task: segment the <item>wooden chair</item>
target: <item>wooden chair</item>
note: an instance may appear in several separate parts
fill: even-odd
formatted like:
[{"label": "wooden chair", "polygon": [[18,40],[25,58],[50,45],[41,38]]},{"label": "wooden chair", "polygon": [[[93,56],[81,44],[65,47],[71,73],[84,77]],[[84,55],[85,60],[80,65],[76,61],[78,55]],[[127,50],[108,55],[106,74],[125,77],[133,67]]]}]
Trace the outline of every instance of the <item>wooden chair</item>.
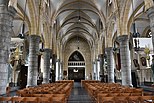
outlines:
[{"label": "wooden chair", "polygon": [[114,97],[102,97],[99,103],[115,103]]},{"label": "wooden chair", "polygon": [[114,96],[112,97],[119,96],[120,96],[120,93],[109,93],[108,96]]},{"label": "wooden chair", "polygon": [[26,103],[38,103],[38,97],[24,97],[23,102]]},{"label": "wooden chair", "polygon": [[52,101],[52,97],[38,97],[38,103],[54,103]]},{"label": "wooden chair", "polygon": [[0,103],[6,102],[7,103],[12,102],[12,97],[0,97]]},{"label": "wooden chair", "polygon": [[31,97],[42,97],[44,95],[42,94],[31,94]]},{"label": "wooden chair", "polygon": [[56,103],[66,103],[66,98],[65,94],[53,94],[53,102]]},{"label": "wooden chair", "polygon": [[132,94],[130,93],[120,93],[120,96],[130,96]]},{"label": "wooden chair", "polygon": [[12,103],[20,102],[19,103],[22,101],[23,101],[24,97],[12,97]]},{"label": "wooden chair", "polygon": [[141,103],[153,103],[154,101],[152,100],[152,96],[141,96],[140,99]]},{"label": "wooden chair", "polygon": [[140,103],[140,96],[129,96],[128,98],[128,102],[131,103]]},{"label": "wooden chair", "polygon": [[30,94],[27,93],[27,90],[18,90],[17,92],[16,90],[16,93],[18,96],[22,96],[23,97]]},{"label": "wooden chair", "polygon": [[153,103],[154,103],[154,96],[152,96],[151,99]]},{"label": "wooden chair", "polygon": [[55,103],[65,103],[66,101],[65,94],[32,94],[33,96],[40,97],[46,97],[51,99],[49,100],[51,100]]},{"label": "wooden chair", "polygon": [[36,97],[12,97],[12,99],[13,103],[19,102],[20,103],[20,102],[25,103],[38,103],[38,98]]},{"label": "wooden chair", "polygon": [[143,95],[146,96],[152,96],[154,94],[151,92],[143,92]]},{"label": "wooden chair", "polygon": [[108,93],[102,93],[97,95],[97,100],[96,98],[97,103],[101,103],[100,100],[102,97],[107,97],[108,95]]},{"label": "wooden chair", "polygon": [[128,97],[126,96],[117,96],[114,98],[115,102],[116,103],[128,103]]},{"label": "wooden chair", "polygon": [[142,93],[131,93],[131,96],[142,96]]}]

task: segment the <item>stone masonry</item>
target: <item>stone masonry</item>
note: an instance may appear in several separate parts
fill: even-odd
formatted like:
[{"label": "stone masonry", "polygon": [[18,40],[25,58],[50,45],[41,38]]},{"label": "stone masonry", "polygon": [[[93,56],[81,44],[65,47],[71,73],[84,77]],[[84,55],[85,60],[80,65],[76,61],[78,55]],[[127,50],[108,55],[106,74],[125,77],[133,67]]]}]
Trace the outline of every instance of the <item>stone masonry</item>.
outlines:
[{"label": "stone masonry", "polygon": [[27,87],[32,86],[36,86],[37,84],[38,69],[38,59],[39,47],[40,37],[37,35],[30,35],[29,40],[30,38],[29,51],[29,59],[28,64],[29,62],[28,67],[28,72],[27,83]]},{"label": "stone masonry", "polygon": [[0,94],[2,94],[6,93],[5,89],[7,85],[8,79],[8,62],[10,46],[11,39],[12,27],[13,19],[17,11],[12,7],[8,7],[8,0],[0,0]]},{"label": "stone masonry", "polygon": [[113,52],[113,48],[111,47],[109,47],[105,49],[107,54],[107,60],[108,74],[108,82],[110,83],[114,83],[114,63]]},{"label": "stone masonry", "polygon": [[43,76],[43,83],[49,83],[49,79],[50,69],[50,59],[51,49],[46,49],[48,48],[44,49],[44,54],[43,55],[44,59],[44,63]]},{"label": "stone masonry", "polygon": [[122,85],[128,86],[132,86],[131,73],[131,64],[130,55],[129,46],[129,42],[128,35],[122,35],[118,37],[118,40],[120,44],[120,51],[121,65],[122,80]]}]

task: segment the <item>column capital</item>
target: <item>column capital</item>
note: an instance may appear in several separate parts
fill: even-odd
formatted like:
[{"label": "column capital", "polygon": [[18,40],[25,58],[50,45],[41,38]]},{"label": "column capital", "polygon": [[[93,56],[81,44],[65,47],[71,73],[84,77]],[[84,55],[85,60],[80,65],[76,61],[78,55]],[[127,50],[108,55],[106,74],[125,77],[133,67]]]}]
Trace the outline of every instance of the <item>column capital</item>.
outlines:
[{"label": "column capital", "polygon": [[127,42],[129,40],[128,35],[122,35],[118,37],[117,38],[118,42]]},{"label": "column capital", "polygon": [[150,8],[146,11],[147,15],[149,18],[154,17],[154,6]]},{"label": "column capital", "polygon": [[36,35],[30,35],[29,37],[32,39],[34,39],[38,41],[42,40],[41,39],[40,36]]}]

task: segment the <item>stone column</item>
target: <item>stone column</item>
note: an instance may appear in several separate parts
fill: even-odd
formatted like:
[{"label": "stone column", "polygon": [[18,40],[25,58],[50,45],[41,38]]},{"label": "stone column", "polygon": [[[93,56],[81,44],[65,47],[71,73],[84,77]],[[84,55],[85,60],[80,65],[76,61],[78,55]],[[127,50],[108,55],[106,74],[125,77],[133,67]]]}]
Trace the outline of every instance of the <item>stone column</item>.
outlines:
[{"label": "stone column", "polygon": [[104,50],[106,50],[107,58],[107,64],[108,78],[108,82],[110,83],[114,83],[115,82],[114,79],[114,61],[113,52],[113,48],[111,47],[109,47]]},{"label": "stone column", "polygon": [[118,40],[120,44],[120,51],[121,65],[122,80],[122,85],[128,86],[132,86],[131,73],[131,64],[130,55],[129,46],[129,42],[128,35],[122,35],[118,37]]},{"label": "stone column", "polygon": [[104,79],[104,66],[103,68],[104,64],[104,56],[105,55],[102,54],[98,55],[98,58],[100,62],[100,75],[101,77],[100,78],[102,82],[104,82],[103,77]]},{"label": "stone column", "polygon": [[93,64],[92,73],[92,80],[95,80],[94,74],[95,72],[95,62],[93,60]]},{"label": "stone column", "polygon": [[51,52],[50,59],[50,68],[49,81],[51,84],[52,80],[52,74],[53,70],[52,65],[52,57],[53,59],[52,54]]},{"label": "stone column", "polygon": [[56,78],[56,60],[57,56],[54,54],[52,56],[52,82],[55,82]]},{"label": "stone column", "polygon": [[48,83],[49,83],[50,67],[50,59],[51,53],[51,49],[46,49],[48,48],[44,49],[43,55],[44,59],[44,63],[43,76],[43,83],[42,81],[43,84]]},{"label": "stone column", "polygon": [[64,63],[60,62],[60,80],[64,79],[63,78],[63,64]]},{"label": "stone column", "polygon": [[[147,14],[150,20],[150,25],[152,37],[152,41],[153,47],[154,48],[154,6],[152,7],[147,10]],[[154,49],[153,50],[154,53]]]},{"label": "stone column", "polygon": [[42,54],[41,56],[41,64],[40,65],[41,71],[43,74],[44,64],[44,58]]},{"label": "stone column", "polygon": [[59,58],[56,62],[56,71],[55,69],[56,73],[56,81],[58,81],[60,77],[60,61]]},{"label": "stone column", "polygon": [[96,64],[94,60],[93,62],[93,66],[92,75],[92,79],[95,80],[96,80]]},{"label": "stone column", "polygon": [[38,58],[39,48],[40,36],[36,35],[30,35],[29,40],[30,44],[29,42],[29,53],[28,68],[28,74],[27,83],[27,87],[34,86],[38,85],[37,84],[38,69]]},{"label": "stone column", "polygon": [[16,9],[10,6],[8,8],[8,1],[10,0],[0,0],[0,95],[6,93],[6,89],[5,89],[7,85],[8,81],[8,62],[10,47],[11,37],[12,31],[12,27],[13,19],[17,11],[15,10]]},{"label": "stone column", "polygon": [[100,78],[100,62],[97,58],[96,63],[96,67],[97,65],[96,69],[97,67],[96,72],[97,76],[96,77],[97,79],[95,80],[100,80],[99,76]]}]

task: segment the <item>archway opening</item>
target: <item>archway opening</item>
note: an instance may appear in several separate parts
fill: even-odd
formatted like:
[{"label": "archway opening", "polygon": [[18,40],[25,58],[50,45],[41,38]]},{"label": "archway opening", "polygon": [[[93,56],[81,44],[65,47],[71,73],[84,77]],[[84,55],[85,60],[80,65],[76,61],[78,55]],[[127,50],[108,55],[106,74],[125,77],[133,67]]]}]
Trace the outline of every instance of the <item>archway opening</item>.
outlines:
[{"label": "archway opening", "polygon": [[68,65],[68,79],[70,80],[74,80],[76,82],[80,82],[81,80],[85,80],[85,62],[83,57],[81,53],[77,51],[75,51],[75,53],[74,51],[70,57],[69,56]]}]

